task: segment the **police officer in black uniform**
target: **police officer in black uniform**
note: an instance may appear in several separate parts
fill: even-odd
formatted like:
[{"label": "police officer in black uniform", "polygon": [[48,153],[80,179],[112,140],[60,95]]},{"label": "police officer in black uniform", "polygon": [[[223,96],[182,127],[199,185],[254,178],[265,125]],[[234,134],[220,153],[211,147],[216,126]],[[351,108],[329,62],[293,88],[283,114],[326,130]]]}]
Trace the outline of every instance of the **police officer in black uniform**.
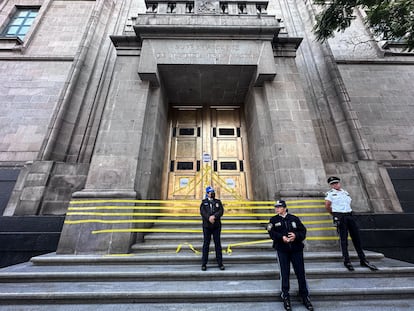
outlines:
[{"label": "police officer in black uniform", "polygon": [[215,243],[216,260],[220,270],[225,270],[223,263],[222,255],[221,236],[221,218],[224,212],[224,209],[221,201],[215,198],[215,190],[210,186],[206,188],[206,198],[202,200],[200,207],[200,213],[202,217],[204,242],[203,241],[202,258],[202,263],[201,270],[206,272],[207,268],[209,250],[211,239],[211,235],[213,235],[214,245]]},{"label": "police officer in black uniform", "polygon": [[337,226],[337,230],[340,237],[341,248],[345,267],[350,271],[354,271],[354,268],[350,260],[348,249],[348,232],[349,232],[356,251],[360,260],[360,266],[367,267],[371,270],[377,270],[376,266],[368,262],[366,258],[363,250],[358,226],[353,215],[351,205],[351,198],[348,192],[341,188],[340,179],[334,176],[332,176],[327,179],[328,184],[331,186],[331,190],[326,193],[325,202],[325,207],[327,210],[333,217],[334,224]]},{"label": "police officer in black uniform", "polygon": [[298,217],[288,213],[286,202],[282,200],[278,200],[275,204],[276,215],[271,218],[267,226],[268,232],[273,241],[273,247],[276,249],[280,268],[282,292],[281,297],[283,301],[285,310],[292,311],[289,293],[290,285],[289,281],[290,269],[291,262],[297,278],[299,286],[299,294],[302,298],[302,302],[308,310],[314,310],[309,297],[305,273],[303,253],[304,244],[303,243],[306,237],[306,229]]}]

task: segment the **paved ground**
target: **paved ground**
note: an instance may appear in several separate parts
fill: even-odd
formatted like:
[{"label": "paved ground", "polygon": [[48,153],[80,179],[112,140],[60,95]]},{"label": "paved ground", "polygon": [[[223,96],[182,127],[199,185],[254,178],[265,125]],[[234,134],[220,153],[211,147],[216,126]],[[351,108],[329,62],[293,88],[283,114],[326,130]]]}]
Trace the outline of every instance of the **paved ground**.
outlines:
[{"label": "paved ground", "polygon": [[[281,302],[263,303],[258,302],[256,303],[213,303],[207,304],[203,303],[197,304],[132,304],[104,304],[98,305],[94,304],[62,305],[38,306],[28,305],[15,306],[0,305],[0,311],[94,311],[96,310],[103,311],[194,311],[280,311],[284,310]],[[414,310],[414,299],[412,300],[406,300],[402,301],[398,300],[376,301],[372,300],[366,301],[341,301],[333,303],[326,301],[313,301],[315,311],[387,311]],[[298,302],[293,302],[293,311],[305,311],[305,307]]]}]

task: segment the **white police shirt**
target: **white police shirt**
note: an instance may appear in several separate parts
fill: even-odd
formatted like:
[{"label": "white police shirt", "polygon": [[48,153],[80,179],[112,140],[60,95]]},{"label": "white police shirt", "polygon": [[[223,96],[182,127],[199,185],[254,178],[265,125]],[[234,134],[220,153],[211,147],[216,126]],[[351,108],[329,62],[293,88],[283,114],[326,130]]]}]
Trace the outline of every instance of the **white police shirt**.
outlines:
[{"label": "white police shirt", "polygon": [[332,212],[343,213],[348,213],[352,211],[351,204],[351,200],[352,200],[348,192],[342,189],[338,190],[332,189],[326,193],[326,194],[325,200],[327,200],[331,202],[331,204]]}]

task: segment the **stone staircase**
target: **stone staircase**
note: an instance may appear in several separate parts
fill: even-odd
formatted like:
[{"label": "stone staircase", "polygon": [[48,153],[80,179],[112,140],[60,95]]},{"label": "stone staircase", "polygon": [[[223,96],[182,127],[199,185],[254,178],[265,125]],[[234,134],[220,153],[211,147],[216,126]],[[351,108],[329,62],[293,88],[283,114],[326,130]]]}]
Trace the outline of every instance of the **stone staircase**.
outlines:
[{"label": "stone staircase", "polygon": [[[231,308],[235,310],[283,310],[279,297],[280,293],[279,269],[270,242],[250,243],[269,239],[262,223],[248,222],[259,218],[253,217],[240,218],[231,214],[223,220],[223,250],[232,250],[224,254],[225,271],[220,271],[214,262],[213,254],[207,271],[200,271],[201,234],[195,231],[201,228],[194,217],[178,218],[191,221],[173,225],[167,222],[154,223],[154,232],[147,234],[142,242],[133,245],[131,254],[109,255],[62,255],[50,254],[32,258],[30,262],[0,269],[0,310],[117,310],[225,310]],[[305,256],[305,264],[311,297],[316,310],[414,310],[414,265],[390,259],[379,253],[366,252],[368,259],[380,268],[374,272],[359,266],[355,253],[351,252],[356,270],[350,273],[343,267],[340,253],[333,239],[324,240],[310,239],[314,237],[328,236],[335,231],[322,229],[309,232]],[[306,310],[295,297],[297,282],[292,274],[291,287],[294,310]],[[315,210],[291,210],[295,214],[314,214]],[[301,215],[304,222],[312,222],[316,216]],[[316,225],[308,223],[308,230]]]},{"label": "stone staircase", "polygon": [[[160,222],[152,224],[153,233],[145,235],[144,239],[132,245],[132,252],[136,253],[173,251],[183,247],[190,247],[197,253],[201,251],[203,238],[199,213],[198,201],[191,206],[187,206],[185,211],[189,216],[174,216],[174,212],[166,216],[157,218]],[[230,251],[234,249],[255,251],[264,250],[272,250],[272,243],[266,230],[266,226],[270,217],[274,215],[273,203],[270,207],[265,207],[261,202],[262,209],[258,211],[251,210],[243,206],[237,211],[237,203],[224,203],[225,210],[229,206],[230,212],[224,214],[222,221],[222,247]],[[319,200],[311,200],[311,202],[303,201],[292,201],[292,207],[289,207],[290,212],[300,217],[307,228],[306,248],[313,251],[314,248],[337,249],[338,241],[335,228],[333,227],[331,218]],[[211,250],[214,250],[214,243],[211,243]]]},{"label": "stone staircase", "polygon": [[[272,305],[274,310],[279,310],[281,306],[279,300],[280,288],[278,276],[279,271],[273,251],[240,251],[224,256],[226,271],[220,271],[214,264],[210,264],[206,272],[200,271],[199,256],[188,250],[177,253],[161,253],[150,255],[113,256],[77,255],[73,256],[45,255],[33,258],[30,262],[5,268],[0,271],[0,310],[82,310],[79,306],[88,310],[100,309],[102,305],[123,305],[136,304],[135,310],[147,310],[148,304],[156,309],[187,310],[223,310],[228,307],[237,306],[236,311],[248,306],[250,310],[264,310],[256,306],[257,303]],[[317,310],[330,301],[330,306],[352,301],[354,306],[371,301],[380,302],[385,305],[395,300],[394,310],[411,310],[414,305],[414,265],[385,258],[379,253],[368,253],[369,259],[381,269],[376,272],[357,266],[355,272],[348,272],[342,265],[339,252],[306,252],[305,258],[308,281],[312,299]],[[298,301],[294,301],[294,308],[305,310]],[[292,295],[296,290],[296,280],[292,277]],[[392,310],[385,308],[377,308],[374,310]]]}]

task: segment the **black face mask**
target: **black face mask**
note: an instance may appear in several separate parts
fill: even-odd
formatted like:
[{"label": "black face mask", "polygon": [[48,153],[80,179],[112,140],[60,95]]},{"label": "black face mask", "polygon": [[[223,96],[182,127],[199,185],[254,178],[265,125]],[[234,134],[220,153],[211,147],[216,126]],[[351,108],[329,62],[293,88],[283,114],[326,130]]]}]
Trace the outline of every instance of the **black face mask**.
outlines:
[{"label": "black face mask", "polygon": [[211,198],[214,199],[215,197],[215,193],[213,191],[211,194]]}]

